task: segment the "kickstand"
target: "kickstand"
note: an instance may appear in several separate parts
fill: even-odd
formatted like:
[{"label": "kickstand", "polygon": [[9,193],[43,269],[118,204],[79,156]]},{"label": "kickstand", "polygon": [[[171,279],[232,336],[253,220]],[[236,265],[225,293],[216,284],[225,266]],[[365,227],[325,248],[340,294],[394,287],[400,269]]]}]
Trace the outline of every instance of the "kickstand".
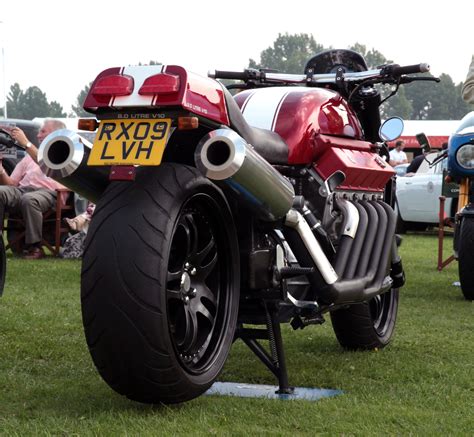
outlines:
[{"label": "kickstand", "polygon": [[[279,389],[275,392],[278,394],[292,394],[295,388],[289,386],[287,370],[286,365],[282,338],[280,324],[277,319],[276,315],[277,311],[275,307],[269,309],[267,304],[265,304],[266,318],[267,318],[266,329],[244,328],[241,324],[236,331],[236,338],[241,338],[248,347],[277,378],[279,385]],[[268,340],[271,353],[270,355],[257,340]]]}]

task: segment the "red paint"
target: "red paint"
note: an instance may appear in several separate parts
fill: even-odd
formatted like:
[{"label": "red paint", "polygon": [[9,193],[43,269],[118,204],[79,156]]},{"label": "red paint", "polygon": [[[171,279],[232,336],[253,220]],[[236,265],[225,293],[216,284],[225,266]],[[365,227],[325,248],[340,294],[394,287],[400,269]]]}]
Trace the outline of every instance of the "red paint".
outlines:
[{"label": "red paint", "polygon": [[[289,92],[285,97],[276,116],[274,131],[278,133],[285,141],[289,148],[289,164],[303,164],[315,161],[327,147],[332,147],[327,137],[322,138],[321,136],[337,136],[347,138],[347,142],[338,138],[338,147],[359,148],[370,151],[370,143],[354,141],[363,139],[363,131],[356,115],[346,102],[338,93],[331,90],[319,88],[309,88],[303,92],[299,91],[292,92],[289,87]],[[236,101],[241,108],[252,93],[258,93],[258,90],[250,90],[237,94]],[[262,111],[276,111],[277,108],[262,108]]]},{"label": "red paint", "polygon": [[136,167],[132,165],[125,165],[119,166],[111,166],[109,177],[109,181],[134,181],[136,174]]},{"label": "red paint", "polygon": [[[447,143],[449,139],[449,135],[443,136],[426,135],[430,143],[431,147],[441,149],[443,144],[443,143]],[[401,140],[405,141],[405,149],[419,149],[420,146],[415,136],[402,136],[397,140]],[[395,147],[396,140],[388,143],[389,147],[391,148]]]},{"label": "red paint", "polygon": [[[193,113],[210,119],[226,125],[230,125],[225,102],[224,93],[219,83],[212,79],[188,72],[184,68],[177,66],[168,66],[165,71],[167,73],[179,75],[181,82],[180,99],[173,104],[178,104],[189,111]],[[165,102],[160,98],[153,104],[161,105]]]},{"label": "red paint", "polygon": [[344,149],[336,147],[326,148],[326,150],[320,158],[314,168],[322,178],[326,179],[338,170],[343,171],[346,176],[345,181],[338,187],[341,189],[363,191],[377,191],[382,192],[386,184],[395,173],[392,167],[384,161],[376,154],[368,151],[358,150]]},{"label": "red paint", "polygon": [[[163,73],[150,75],[145,81],[138,94],[152,96],[153,101],[152,106],[146,106],[146,110],[155,107],[180,106],[191,113],[196,114],[225,125],[230,125],[223,90],[220,84],[212,79],[189,72],[179,66],[167,66]],[[103,99],[93,93],[95,85],[101,81],[107,80],[107,76],[119,75],[122,68],[112,68],[101,72],[92,85],[89,93],[84,102],[84,108],[91,112],[96,112],[97,108],[110,108],[110,95]],[[147,65],[142,67],[146,69]]]},{"label": "red paint", "polygon": [[106,77],[109,76],[120,74],[121,68],[118,67],[114,68],[110,68],[103,71],[98,75],[92,84],[83,105],[84,109],[93,112],[94,108],[100,107],[107,106],[110,100],[110,96],[105,97],[95,96],[93,92],[96,85],[98,83]]}]

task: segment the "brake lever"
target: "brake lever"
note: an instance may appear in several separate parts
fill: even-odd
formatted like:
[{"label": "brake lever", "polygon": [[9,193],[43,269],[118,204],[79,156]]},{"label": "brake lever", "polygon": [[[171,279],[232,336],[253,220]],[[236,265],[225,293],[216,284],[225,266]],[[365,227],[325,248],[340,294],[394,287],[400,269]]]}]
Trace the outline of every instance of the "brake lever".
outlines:
[{"label": "brake lever", "polygon": [[440,81],[440,79],[436,77],[419,77],[403,76],[405,77],[401,77],[401,79],[400,83],[403,84],[410,83],[416,81],[433,81],[439,83]]}]

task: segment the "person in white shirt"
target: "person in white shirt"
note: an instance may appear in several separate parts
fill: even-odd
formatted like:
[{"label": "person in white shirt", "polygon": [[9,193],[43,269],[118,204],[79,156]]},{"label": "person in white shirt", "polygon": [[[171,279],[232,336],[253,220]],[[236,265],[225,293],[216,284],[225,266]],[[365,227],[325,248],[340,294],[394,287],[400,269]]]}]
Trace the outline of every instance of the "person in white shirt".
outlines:
[{"label": "person in white shirt", "polygon": [[408,163],[407,155],[406,154],[403,150],[405,143],[403,140],[398,140],[395,145],[395,148],[390,151],[389,153],[390,157],[389,164],[393,166],[400,165],[398,164]]}]

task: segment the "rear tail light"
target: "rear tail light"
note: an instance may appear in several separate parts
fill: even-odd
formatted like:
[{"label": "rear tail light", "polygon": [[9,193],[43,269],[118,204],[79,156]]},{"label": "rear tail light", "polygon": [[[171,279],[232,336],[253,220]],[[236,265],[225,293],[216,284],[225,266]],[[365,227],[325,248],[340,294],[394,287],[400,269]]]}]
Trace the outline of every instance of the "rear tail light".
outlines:
[{"label": "rear tail light", "polygon": [[149,77],[145,80],[138,93],[141,95],[157,95],[155,94],[166,95],[173,94],[178,92],[180,88],[180,80],[179,76],[165,73],[161,73]]},{"label": "rear tail light", "polygon": [[134,86],[134,81],[132,77],[127,75],[113,74],[101,78],[96,81],[93,86],[91,93],[98,101],[104,101],[116,96],[126,96],[132,94]]}]

